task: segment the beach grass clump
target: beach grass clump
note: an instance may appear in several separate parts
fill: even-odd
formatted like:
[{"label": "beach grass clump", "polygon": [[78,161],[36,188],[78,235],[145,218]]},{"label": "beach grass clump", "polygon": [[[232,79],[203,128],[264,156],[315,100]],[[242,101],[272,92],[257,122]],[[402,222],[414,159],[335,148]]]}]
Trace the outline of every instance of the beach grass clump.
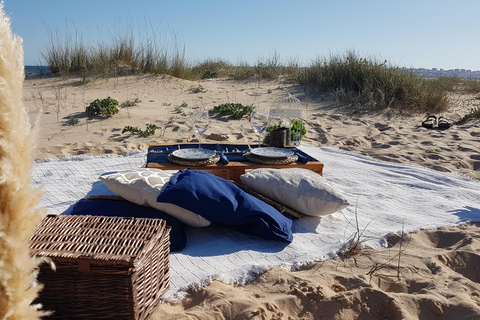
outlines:
[{"label": "beach grass clump", "polygon": [[130,100],[130,99],[125,100],[127,101],[122,102],[120,106],[125,107],[131,107],[136,106],[142,101],[137,97],[135,98]]},{"label": "beach grass clump", "polygon": [[242,62],[232,68],[228,76],[232,79],[235,80],[239,81],[246,80],[254,78],[256,73],[255,68],[249,65],[245,62]]},{"label": "beach grass clump", "polygon": [[175,77],[187,79],[192,78],[192,67],[185,56],[185,48],[178,40],[175,34],[170,34],[170,41],[160,44],[156,33],[152,32],[144,37],[135,35],[133,30],[119,32],[109,32],[111,41],[86,44],[81,34],[76,33],[75,37],[69,36],[61,37],[59,33],[51,33],[49,47],[41,54],[53,74],[67,75],[80,72],[83,76],[108,77],[124,74],[167,74]]},{"label": "beach grass clump", "polygon": [[464,92],[469,93],[480,93],[480,80],[476,79],[463,79],[465,80],[461,81],[461,87]]},{"label": "beach grass clump", "polygon": [[468,121],[476,119],[480,119],[480,107],[477,106],[476,108],[472,108],[469,113],[462,117],[458,122],[459,123],[464,123]]},{"label": "beach grass clump", "polygon": [[330,92],[341,102],[353,107],[359,111],[365,111],[393,109],[402,114],[443,112],[447,109],[448,103],[447,93],[452,87],[453,81],[446,79],[426,79],[419,77],[412,73],[398,68],[388,66],[386,61],[379,61],[375,59],[362,58],[352,51],[348,51],[343,55],[332,55],[329,59],[319,58],[297,76],[299,83],[312,86],[321,91]]},{"label": "beach grass clump", "polygon": [[216,59],[207,59],[203,61],[198,63],[192,67],[192,74],[194,78],[200,79],[204,79],[219,78],[226,77],[232,68],[232,65],[228,61],[218,58]]},{"label": "beach grass clump", "polygon": [[206,89],[201,85],[197,85],[199,86],[192,86],[189,90],[190,92],[195,93],[202,93],[206,92]]},{"label": "beach grass clump", "polygon": [[273,51],[270,55],[264,58],[258,59],[254,67],[255,73],[255,77],[260,79],[273,80],[283,76],[289,77],[293,79],[297,78],[301,69],[297,58],[291,58],[286,62],[281,60],[280,55],[277,51]]}]

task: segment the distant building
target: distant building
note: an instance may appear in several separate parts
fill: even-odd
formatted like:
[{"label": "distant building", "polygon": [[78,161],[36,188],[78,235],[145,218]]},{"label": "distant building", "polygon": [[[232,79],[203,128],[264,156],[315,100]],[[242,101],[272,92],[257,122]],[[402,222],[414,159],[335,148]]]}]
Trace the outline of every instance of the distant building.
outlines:
[{"label": "distant building", "polygon": [[480,79],[480,70],[473,71],[468,69],[453,69],[445,70],[442,68],[439,69],[435,68],[430,69],[422,68],[406,68],[404,67],[400,69],[407,72],[411,72],[419,76],[427,78],[448,77],[457,77],[467,79]]}]

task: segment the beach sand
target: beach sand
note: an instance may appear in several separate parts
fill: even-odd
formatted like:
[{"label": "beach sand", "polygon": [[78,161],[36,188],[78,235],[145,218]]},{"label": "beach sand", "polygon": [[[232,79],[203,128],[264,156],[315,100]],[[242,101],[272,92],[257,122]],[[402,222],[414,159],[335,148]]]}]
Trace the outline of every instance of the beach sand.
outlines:
[{"label": "beach sand", "polygon": [[[39,129],[36,160],[74,155],[122,155],[138,149],[146,149],[151,143],[197,142],[198,138],[191,129],[188,117],[192,109],[199,107],[212,108],[217,105],[231,102],[254,105],[258,108],[270,108],[276,100],[289,93],[300,99],[304,110],[307,134],[302,142],[315,146],[330,146],[370,156],[377,159],[425,166],[439,171],[452,172],[480,180],[480,119],[461,124],[455,123],[473,108],[480,105],[480,96],[473,94],[456,94],[451,96],[451,107],[447,113],[436,115],[445,117],[454,123],[448,130],[426,129],[420,125],[427,115],[403,116],[390,111],[363,114],[344,109],[331,95],[294,85],[282,80],[270,81],[213,79],[198,81],[188,81],[166,76],[124,76],[107,79],[90,79],[84,84],[81,78],[58,79],[34,76],[27,78],[24,84],[24,101],[33,126]],[[355,256],[344,261],[336,260],[312,263],[298,271],[288,271],[278,268],[272,269],[245,286],[236,286],[215,281],[210,285],[190,294],[178,304],[162,303],[152,315],[152,319],[405,319],[480,319],[480,223],[435,230],[427,230],[405,236],[404,240],[392,239],[393,247],[381,250],[363,249]],[[220,141],[255,143],[256,137],[246,119],[235,120],[217,117],[212,120],[211,126],[205,134],[204,143]],[[85,108],[93,99],[114,98],[121,103],[138,99],[138,105],[120,108],[119,113],[108,119],[87,119],[84,115]],[[147,124],[154,124],[161,128],[149,137],[121,132],[126,125],[145,129]],[[68,118],[77,118],[80,122],[76,125],[67,125]]]}]

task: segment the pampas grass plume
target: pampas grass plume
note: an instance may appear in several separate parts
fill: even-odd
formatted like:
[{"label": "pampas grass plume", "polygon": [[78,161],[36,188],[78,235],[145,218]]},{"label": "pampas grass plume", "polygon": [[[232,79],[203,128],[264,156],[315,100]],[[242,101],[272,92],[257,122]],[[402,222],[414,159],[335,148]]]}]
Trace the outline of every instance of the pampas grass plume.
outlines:
[{"label": "pampas grass plume", "polygon": [[23,105],[22,98],[24,75],[22,39],[12,34],[10,26],[10,18],[4,14],[4,5],[3,0],[0,4],[0,319],[14,320],[19,319],[40,319],[43,313],[33,307],[32,303],[36,297],[41,286],[35,285],[35,271],[38,265],[39,261],[31,257],[29,253],[28,241],[45,212],[38,208],[41,193],[39,189],[33,187],[30,172],[32,165],[36,138]]}]

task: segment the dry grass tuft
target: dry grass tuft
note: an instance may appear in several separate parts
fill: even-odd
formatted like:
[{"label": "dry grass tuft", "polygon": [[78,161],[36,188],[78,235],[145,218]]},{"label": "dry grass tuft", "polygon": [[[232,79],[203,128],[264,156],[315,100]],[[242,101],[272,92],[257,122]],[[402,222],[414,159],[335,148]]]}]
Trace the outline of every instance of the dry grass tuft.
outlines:
[{"label": "dry grass tuft", "polygon": [[0,319],[40,319],[43,313],[36,310],[31,305],[37,295],[40,286],[35,285],[35,270],[39,262],[30,256],[28,244],[30,238],[43,215],[43,211],[37,208],[41,195],[39,189],[33,188],[30,173],[33,161],[33,153],[35,141],[35,134],[30,128],[29,120],[22,103],[22,93],[24,76],[22,38],[12,35],[10,27],[10,18],[4,14],[2,1],[0,5],[0,50],[1,54],[0,65],[0,249]]}]

